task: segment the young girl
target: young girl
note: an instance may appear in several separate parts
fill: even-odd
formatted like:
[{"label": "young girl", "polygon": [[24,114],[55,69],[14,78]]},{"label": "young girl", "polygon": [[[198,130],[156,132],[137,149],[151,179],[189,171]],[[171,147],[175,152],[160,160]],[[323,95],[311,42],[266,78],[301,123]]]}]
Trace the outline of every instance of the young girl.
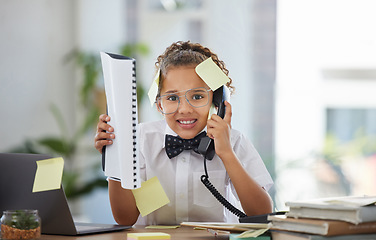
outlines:
[{"label": "young girl", "polygon": [[[195,73],[195,66],[211,57],[227,76],[228,72],[223,62],[218,59],[217,55],[199,44],[188,42],[175,42],[166,49],[164,53],[157,58],[156,67],[160,70],[159,87],[156,102],[157,108],[164,116],[164,120],[139,124],[139,139],[139,157],[141,177],[143,181],[157,176],[171,203],[138,220],[140,224],[178,224],[185,221],[238,222],[238,218],[222,206],[204,186],[200,179],[204,172],[204,157],[192,150],[185,150],[175,156],[168,156],[165,143],[166,135],[178,136],[183,139],[192,139],[199,135],[206,135],[214,140],[216,155],[211,161],[207,161],[207,168],[210,181],[223,196],[231,203],[244,211],[247,216],[272,213],[272,202],[267,191],[273,184],[272,180],[259,155],[249,140],[240,132],[231,128],[231,118],[232,114],[231,105],[225,101],[226,111],[223,119],[214,113],[208,121],[208,116],[213,96],[213,92],[203,80]],[[140,216],[131,190],[123,189],[119,181],[109,178],[109,197],[114,218],[117,223],[124,225],[134,225]],[[95,140],[95,147],[101,153],[103,146],[112,144],[115,139],[115,130],[110,124],[111,117],[103,114],[99,118]],[[188,101],[192,98],[203,99],[201,104],[193,104]],[[173,99],[176,104],[171,106],[166,102]],[[232,89],[232,79],[226,85]],[[196,96],[197,90],[201,93]]]}]

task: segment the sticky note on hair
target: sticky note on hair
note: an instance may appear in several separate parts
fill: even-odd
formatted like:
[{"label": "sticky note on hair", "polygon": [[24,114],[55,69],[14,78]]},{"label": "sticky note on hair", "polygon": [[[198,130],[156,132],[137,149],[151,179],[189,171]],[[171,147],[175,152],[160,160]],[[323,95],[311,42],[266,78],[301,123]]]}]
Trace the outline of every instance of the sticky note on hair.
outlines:
[{"label": "sticky note on hair", "polygon": [[210,57],[196,66],[195,70],[196,72],[207,85],[214,91],[223,85],[230,81],[229,77],[225,74],[219,66],[213,61],[211,57]]},{"label": "sticky note on hair", "polygon": [[127,236],[127,240],[169,240],[170,238],[170,234],[159,232],[146,232],[142,233],[128,233]]},{"label": "sticky note on hair", "polygon": [[135,189],[132,190],[134,196],[136,201],[136,204],[140,212],[141,216],[145,216],[154,211],[162,207],[170,202],[164,190],[157,177],[154,177],[142,183],[141,184],[141,188]]},{"label": "sticky note on hair", "polygon": [[43,160],[36,161],[37,165],[37,168],[35,176],[34,181],[32,192],[36,192],[47,191],[51,190],[60,189],[64,165],[64,161],[63,158],[59,157],[60,158],[54,158]]},{"label": "sticky note on hair", "polygon": [[154,78],[150,88],[148,92],[148,94],[149,100],[152,106],[155,103],[156,97],[158,93],[159,80],[160,76],[160,70],[159,68]]}]

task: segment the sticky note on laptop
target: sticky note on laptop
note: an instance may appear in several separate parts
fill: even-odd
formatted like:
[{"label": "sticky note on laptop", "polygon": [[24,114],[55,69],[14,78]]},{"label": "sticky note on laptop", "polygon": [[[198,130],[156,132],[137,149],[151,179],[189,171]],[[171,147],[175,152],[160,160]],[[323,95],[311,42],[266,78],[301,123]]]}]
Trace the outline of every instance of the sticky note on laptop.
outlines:
[{"label": "sticky note on laptop", "polygon": [[59,157],[60,158],[54,158],[43,160],[36,161],[37,165],[37,168],[35,176],[34,181],[32,192],[36,192],[47,191],[51,190],[60,189],[63,171],[64,166],[64,162],[63,158]]},{"label": "sticky note on laptop", "polygon": [[127,236],[127,240],[169,240],[170,238],[170,234],[158,232],[147,232],[143,233],[128,233]]},{"label": "sticky note on laptop", "polygon": [[136,201],[136,204],[139,210],[142,217],[143,217],[156,210],[162,207],[170,202],[164,190],[157,177],[153,177],[153,178],[141,183],[141,188],[135,189],[132,190],[134,196]]}]

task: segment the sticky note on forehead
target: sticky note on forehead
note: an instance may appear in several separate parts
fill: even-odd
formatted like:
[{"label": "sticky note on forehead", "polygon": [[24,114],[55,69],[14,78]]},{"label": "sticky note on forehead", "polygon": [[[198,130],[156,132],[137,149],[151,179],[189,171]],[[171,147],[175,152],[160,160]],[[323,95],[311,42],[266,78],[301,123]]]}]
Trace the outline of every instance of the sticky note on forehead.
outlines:
[{"label": "sticky note on forehead", "polygon": [[196,72],[207,85],[214,91],[223,85],[230,81],[229,77],[225,74],[219,66],[213,61],[211,57],[196,66],[195,70]]}]

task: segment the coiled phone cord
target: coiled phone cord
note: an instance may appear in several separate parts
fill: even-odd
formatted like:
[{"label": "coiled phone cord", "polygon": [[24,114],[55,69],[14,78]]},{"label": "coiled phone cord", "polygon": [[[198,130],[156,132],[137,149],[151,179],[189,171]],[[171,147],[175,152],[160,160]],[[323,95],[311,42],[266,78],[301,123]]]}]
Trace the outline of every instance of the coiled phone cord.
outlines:
[{"label": "coiled phone cord", "polygon": [[247,215],[238,209],[229,202],[223,197],[209,180],[209,178],[207,170],[206,161],[207,161],[206,156],[204,160],[204,165],[205,175],[203,175],[201,176],[201,180],[202,182],[205,186],[220,203],[224,206],[231,212],[237,216],[240,217],[246,217]]}]

